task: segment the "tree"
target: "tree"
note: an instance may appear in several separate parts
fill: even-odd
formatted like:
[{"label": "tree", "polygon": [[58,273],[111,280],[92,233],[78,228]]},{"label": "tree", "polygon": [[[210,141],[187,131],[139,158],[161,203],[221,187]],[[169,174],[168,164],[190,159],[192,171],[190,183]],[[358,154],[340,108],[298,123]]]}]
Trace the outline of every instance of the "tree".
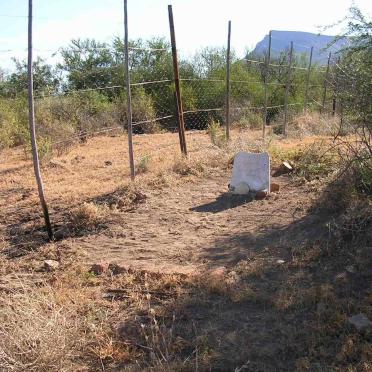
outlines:
[{"label": "tree", "polygon": [[[52,94],[58,91],[60,83],[60,78],[56,70],[50,65],[45,62],[45,60],[39,57],[36,61],[33,62],[34,80],[34,88],[36,95]],[[14,58],[12,59],[15,64],[15,71],[8,77],[4,79],[2,90],[2,95],[12,97],[21,94],[26,94],[28,86],[27,68],[27,61],[20,61]]]},{"label": "tree", "polygon": [[116,80],[115,76],[117,69],[110,47],[107,43],[102,43],[92,39],[74,39],[67,48],[61,49],[61,55],[63,62],[58,64],[58,68],[68,75],[64,84],[63,91],[74,90],[102,88],[113,85]]},{"label": "tree", "polygon": [[349,43],[341,52],[341,61],[336,66],[338,92],[337,96],[341,104],[343,119],[347,119],[350,125],[354,127],[357,140],[354,144],[346,143],[351,154],[348,164],[348,169],[352,169],[354,173],[353,177],[357,190],[370,195],[372,194],[372,146],[371,142],[372,136],[372,29],[372,20],[366,19],[358,8],[354,7],[350,7],[346,32],[338,36],[338,39],[346,37],[349,39]]},{"label": "tree", "polygon": [[336,66],[338,78],[338,94],[344,109],[355,123],[361,124],[364,130],[368,131],[370,137],[372,133],[372,59],[372,21],[366,19],[357,7],[350,7],[347,28],[346,32],[338,36],[338,39],[347,37],[350,41],[348,45],[341,50],[342,56],[341,63]]}]

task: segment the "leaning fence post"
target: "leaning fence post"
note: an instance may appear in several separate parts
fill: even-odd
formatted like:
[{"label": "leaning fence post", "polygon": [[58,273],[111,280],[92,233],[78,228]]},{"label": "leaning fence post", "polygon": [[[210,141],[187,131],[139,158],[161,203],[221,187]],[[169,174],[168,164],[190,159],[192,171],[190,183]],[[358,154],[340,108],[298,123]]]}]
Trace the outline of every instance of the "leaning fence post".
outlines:
[{"label": "leaning fence post", "polygon": [[288,101],[289,91],[291,83],[291,75],[292,65],[293,45],[293,41],[291,41],[290,47],[289,58],[289,62],[287,74],[287,78],[285,91],[285,95],[284,114],[284,121],[283,134],[285,135],[286,133],[288,117]]},{"label": "leaning fence post", "polygon": [[324,89],[323,93],[322,106],[321,111],[325,112],[324,111],[325,109],[326,95],[327,91],[327,86],[329,74],[330,62],[331,57],[331,53],[330,51],[327,63],[326,76],[325,74],[324,85]]},{"label": "leaning fence post", "polygon": [[271,60],[271,48],[272,36],[272,32],[270,29],[269,34],[269,43],[268,52],[266,58],[265,65],[264,86],[264,105],[263,126],[263,137],[265,137],[266,131],[266,126],[268,123],[268,108],[267,110],[268,102],[268,77],[269,67]]},{"label": "leaning fence post", "polygon": [[128,17],[127,4],[127,0],[124,0],[124,23],[125,39],[124,43],[125,55],[125,73],[127,96],[127,120],[128,142],[128,146],[130,167],[131,179],[134,180],[135,176],[134,158],[133,149],[133,143],[132,116],[131,93],[130,79],[129,66],[129,52],[128,29]]},{"label": "leaning fence post", "polygon": [[311,48],[310,54],[308,67],[307,71],[306,82],[305,92],[304,103],[304,112],[308,111],[307,110],[308,100],[308,95],[310,78],[312,61],[313,53],[313,45]]},{"label": "leaning fence post", "polygon": [[228,39],[227,44],[226,65],[226,137],[228,141],[230,137],[230,99],[231,91],[230,78],[231,60],[231,56],[230,58],[231,52],[231,21],[229,21],[228,24]]},{"label": "leaning fence post", "polygon": [[35,119],[34,99],[33,90],[33,52],[32,47],[33,15],[33,7],[32,0],[29,0],[28,29],[28,95],[29,117],[29,126],[31,141],[33,160],[34,171],[37,184],[39,197],[44,216],[45,224],[49,239],[53,240],[53,232],[50,221],[48,208],[45,197],[43,183],[40,170],[40,165],[36,138]]},{"label": "leaning fence post", "polygon": [[173,61],[174,79],[176,95],[176,108],[178,120],[178,128],[180,136],[180,142],[181,152],[185,155],[187,155],[187,150],[185,134],[185,129],[182,103],[181,94],[180,82],[178,60],[176,42],[174,23],[172,5],[168,5],[168,10],[171,40]]}]

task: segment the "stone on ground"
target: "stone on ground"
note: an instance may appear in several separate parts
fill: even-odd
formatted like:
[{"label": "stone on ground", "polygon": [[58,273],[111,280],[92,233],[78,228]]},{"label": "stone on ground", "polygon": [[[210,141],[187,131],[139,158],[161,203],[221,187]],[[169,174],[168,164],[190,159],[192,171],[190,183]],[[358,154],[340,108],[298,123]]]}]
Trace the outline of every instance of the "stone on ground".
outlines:
[{"label": "stone on ground", "polygon": [[60,264],[58,261],[54,260],[45,260],[43,265],[43,269],[47,271],[53,271],[59,268]]}]

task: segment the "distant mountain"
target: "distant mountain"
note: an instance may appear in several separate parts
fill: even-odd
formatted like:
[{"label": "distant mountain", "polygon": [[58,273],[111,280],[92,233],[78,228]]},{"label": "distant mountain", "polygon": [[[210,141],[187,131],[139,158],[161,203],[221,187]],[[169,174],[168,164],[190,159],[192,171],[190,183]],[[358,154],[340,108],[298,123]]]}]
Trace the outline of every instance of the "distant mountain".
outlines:
[{"label": "distant mountain", "polygon": [[[297,54],[301,54],[305,53],[309,55],[311,46],[314,46],[313,61],[322,64],[326,64],[329,52],[335,53],[345,45],[346,40],[338,40],[330,49],[324,50],[330,42],[334,40],[335,36],[321,35],[306,32],[294,31],[279,31],[273,30],[272,33],[271,55],[274,57],[279,55],[283,51],[288,50],[290,46],[290,42],[293,41],[294,45],[294,52]],[[252,55],[261,56],[265,54],[269,45],[269,35],[266,35],[256,46]]]}]

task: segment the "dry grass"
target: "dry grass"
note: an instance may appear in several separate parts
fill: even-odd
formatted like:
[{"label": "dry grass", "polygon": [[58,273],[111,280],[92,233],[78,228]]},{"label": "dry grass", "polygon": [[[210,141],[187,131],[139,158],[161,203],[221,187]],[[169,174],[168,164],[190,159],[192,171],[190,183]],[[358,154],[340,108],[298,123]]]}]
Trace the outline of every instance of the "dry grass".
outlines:
[{"label": "dry grass", "polygon": [[[318,136],[334,136],[338,134],[340,129],[340,119],[337,115],[333,116],[328,114],[322,114],[318,112],[314,111],[315,112],[309,112],[295,116],[291,122],[290,120],[287,130],[287,134],[291,137],[300,138],[317,135]],[[345,127],[342,134],[346,134]]]},{"label": "dry grass", "polygon": [[[144,370],[159,371],[227,370],[240,367],[250,360],[250,370],[281,368],[311,370],[319,366],[324,369],[369,371],[371,350],[367,334],[360,334],[346,325],[347,314],[354,311],[369,312],[368,298],[361,302],[358,294],[353,292],[351,283],[330,283],[327,278],[338,270],[339,263],[347,256],[338,254],[338,260],[314,255],[312,259],[298,257],[293,261],[278,266],[270,257],[270,252],[263,252],[260,256],[229,269],[215,270],[196,276],[126,270],[115,276],[108,270],[103,275],[95,276],[75,264],[57,277],[51,276],[37,286],[22,280],[18,290],[1,297],[0,318],[0,364],[5,370],[24,371],[72,371],[81,369],[111,371],[126,367],[136,371]],[[314,276],[306,268],[314,265],[328,268],[326,272]],[[261,324],[270,324],[270,332]],[[307,247],[308,253],[317,247]],[[284,350],[292,350],[283,357]],[[249,348],[240,346],[250,344]]]},{"label": "dry grass", "polygon": [[56,292],[50,287],[45,287],[41,289],[21,281],[22,288],[21,292],[3,296],[0,301],[0,365],[2,370],[23,371],[64,371],[73,370],[72,363],[80,349],[86,342],[85,335],[83,331],[85,320],[78,315],[74,300],[67,298],[61,302],[60,293]]},{"label": "dry grass", "polygon": [[84,203],[74,209],[70,212],[70,216],[71,222],[74,227],[78,229],[91,229],[96,228],[102,223],[103,223],[109,212],[107,206],[97,205],[98,204],[84,202]]},{"label": "dry grass", "polygon": [[[369,241],[355,240],[359,234],[367,239],[368,213],[364,211],[354,218],[333,219],[338,225],[328,225],[330,236],[326,239],[317,235],[309,244],[282,246],[275,245],[275,237],[268,237],[268,247],[220,272],[211,271],[197,275],[168,274],[126,269],[117,275],[105,267],[103,275],[95,275],[78,263],[78,252],[73,252],[74,241],[70,240],[58,249],[52,245],[43,246],[22,261],[11,261],[0,256],[0,370],[29,371],[125,370],[171,371],[246,370],[298,370],[371,371],[370,333],[360,333],[348,325],[347,318],[352,313],[363,312],[372,318],[368,279],[368,255],[364,249]],[[126,184],[128,177],[127,157],[123,137],[104,137],[91,140],[59,158],[64,167],[47,166],[43,169],[48,199],[51,203],[71,210],[71,222],[76,228],[94,230],[108,221],[113,213],[132,212],[153,193],[204,177],[217,176],[228,171],[235,152],[243,150],[256,151],[269,150],[275,163],[288,159],[294,161],[298,169],[313,177],[324,177],[332,166],[327,163],[326,172],[319,168],[323,147],[302,147],[315,139],[279,139],[273,135],[263,142],[259,137],[261,132],[233,132],[233,142],[222,149],[213,145],[205,133],[188,134],[189,158],[180,157],[176,135],[135,136],[135,148],[151,155],[144,172],[135,183]],[[2,223],[6,226],[18,223],[13,206],[22,211],[35,209],[37,205],[30,163],[20,159],[15,151],[5,153],[6,159],[0,166],[7,179],[0,179],[0,188],[9,199],[0,202]],[[41,259],[54,258],[62,254],[62,268],[56,273],[37,273]],[[29,279],[18,279],[10,285],[9,276],[17,272],[29,273]],[[347,265],[356,266],[358,275],[344,274]],[[351,227],[364,227],[350,236],[344,233]],[[277,264],[275,256],[286,255],[285,263]],[[244,250],[249,245],[243,236]],[[225,243],[230,249],[234,239]],[[342,280],[334,279],[340,273]],[[284,228],[297,228],[295,224]],[[299,188],[298,193],[308,190]]]}]

